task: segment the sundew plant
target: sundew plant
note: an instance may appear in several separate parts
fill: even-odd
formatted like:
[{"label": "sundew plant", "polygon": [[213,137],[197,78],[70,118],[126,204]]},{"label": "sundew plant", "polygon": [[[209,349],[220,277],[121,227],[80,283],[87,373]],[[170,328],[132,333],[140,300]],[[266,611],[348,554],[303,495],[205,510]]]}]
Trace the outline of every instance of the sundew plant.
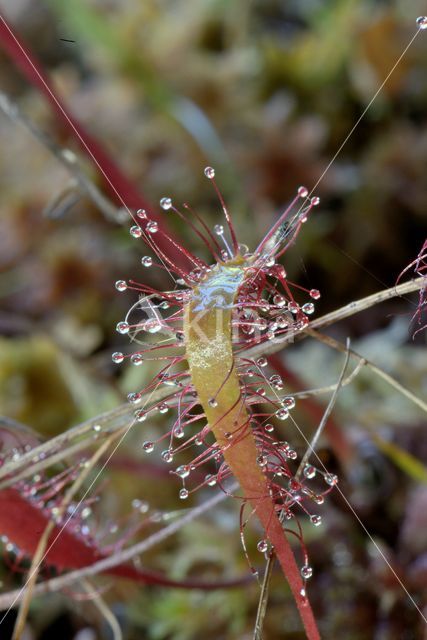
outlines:
[{"label": "sundew plant", "polygon": [[[253,210],[255,234],[241,234],[241,220],[224,194],[234,177],[221,162],[223,146],[207,116],[195,104],[172,93],[127,49],[90,9],[76,2],[75,7],[58,10],[79,33],[92,35],[121,53],[124,73],[141,72],[151,104],[189,132],[213,166],[197,161],[211,210],[207,216],[172,192],[152,207],[99,142],[65,106],[36,57],[0,14],[0,46],[13,64],[48,102],[64,129],[94,163],[107,188],[101,188],[76,153],[45,132],[5,90],[0,93],[0,108],[12,125],[30,133],[72,178],[44,212],[57,229],[83,196],[103,214],[106,227],[128,225],[141,262],[115,282],[115,308],[107,317],[110,336],[114,317],[118,335],[97,344],[100,357],[108,353],[111,380],[121,380],[128,401],[92,417],[82,412],[80,422],[49,438],[28,427],[19,412],[0,418],[0,533],[5,560],[0,597],[0,638],[45,638],[46,620],[38,597],[61,592],[71,603],[85,602],[78,614],[103,638],[233,638],[368,638],[384,629],[385,637],[416,638],[426,624],[425,543],[415,535],[424,525],[416,524],[425,494],[418,496],[427,480],[422,451],[406,450],[386,429],[365,428],[379,453],[368,472],[356,462],[361,430],[352,435],[331,415],[336,404],[366,370],[392,393],[391,414],[402,400],[419,416],[427,412],[425,400],[346,341],[335,324],[385,301],[404,296],[404,312],[414,319],[412,334],[419,342],[425,330],[426,240],[416,237],[419,254],[405,255],[389,287],[358,300],[349,292],[344,306],[322,315],[318,310],[329,291],[320,270],[299,279],[292,264],[322,208],[318,194],[334,165],[427,22],[423,15],[416,20],[416,31],[388,67],[364,107],[339,135],[329,160],[310,174],[305,186],[291,185],[295,195],[268,223]],[[51,373],[46,385],[59,386],[62,374],[68,375],[74,396],[85,395],[88,378],[77,374],[71,357]],[[199,541],[196,520],[208,516],[219,546],[234,548],[222,562],[209,557],[209,536]],[[407,515],[395,537],[378,521],[392,519],[380,494],[384,477],[390,478],[386,498]],[[377,621],[376,626],[354,619],[348,628],[341,614],[349,606],[350,583],[356,599]],[[340,360],[327,373],[317,354],[304,350],[307,337],[338,352]],[[195,527],[173,561],[169,537]],[[368,569],[386,595],[379,594],[374,616],[367,583]],[[116,274],[129,247],[127,235],[111,258]],[[395,481],[396,472],[417,488],[406,501]],[[345,399],[352,423],[363,410],[362,400]],[[277,354],[286,347],[294,348],[295,369]],[[117,596],[113,578],[137,587]],[[225,524],[215,510],[221,503],[231,505]],[[344,24],[351,2],[337,7],[337,18]],[[70,638],[87,627],[69,622]],[[114,473],[124,471],[132,480],[115,482]],[[122,619],[118,605],[129,605],[129,618]],[[371,389],[361,388],[372,413]],[[372,504],[366,499],[366,483],[371,482]],[[300,404],[313,421],[307,429]],[[307,361],[308,379],[299,373]],[[219,620],[208,620],[212,606]],[[36,380],[42,386],[44,375],[37,370]],[[331,336],[320,331],[333,324]],[[152,549],[161,548],[158,563]],[[352,570],[359,561],[365,572]],[[330,398],[325,407],[317,396]],[[356,535],[347,523],[359,526]],[[414,305],[408,294],[419,295]],[[82,281],[92,276],[83,270]],[[273,120],[276,104],[270,105]]]},{"label": "sundew plant", "polygon": [[[289,443],[277,438],[272,420],[286,421],[295,404],[294,398],[283,393],[284,383],[280,375],[266,373],[266,357],[251,358],[244,352],[254,346],[274,341],[277,337],[306,328],[315,303],[308,301],[301,305],[296,301],[284,267],[276,261],[292,244],[318,198],[307,199],[308,189],[300,186],[297,196],[253,252],[238,242],[229,213],[216,186],[214,168],[206,167],[205,174],[217,190],[224,214],[228,234],[222,224],[215,225],[213,233],[203,224],[204,242],[212,253],[212,263],[206,263],[170,239],[156,222],[148,218],[144,209],[137,212],[139,223],[131,227],[130,234],[138,239],[144,234],[146,243],[158,257],[161,264],[153,265],[149,255],[142,258],[142,265],[165,267],[177,281],[174,290],[159,292],[141,283],[118,281],[115,287],[122,292],[129,287],[143,294],[131,311],[143,316],[135,322],[130,315],[116,326],[119,333],[127,333],[142,347],[129,357],[133,364],[142,365],[145,359],[158,359],[163,366],[151,385],[144,390],[129,393],[128,400],[138,405],[146,394],[160,385],[166,385],[171,393],[153,405],[147,401],[134,415],[138,422],[144,421],[155,411],[165,413],[174,407],[178,415],[172,422],[170,430],[156,441],[144,441],[143,448],[148,454],[163,444],[162,459],[172,465],[177,453],[189,449],[193,454],[188,463],[174,468],[173,473],[184,483],[179,493],[181,499],[186,500],[190,493],[204,486],[219,486],[227,492],[227,480],[232,475],[239,483],[243,499],[261,522],[265,535],[258,543],[258,550],[266,554],[272,544],[291,587],[309,637],[318,637],[304,585],[312,573],[306,553],[300,573],[284,533],[284,523],[292,519],[296,508],[307,514],[315,527],[321,525],[321,517],[305,503],[323,504],[324,496],[337,481],[336,475],[321,471],[325,487],[310,487],[307,481],[315,478],[317,469],[308,463],[299,474],[292,466],[298,455]],[[159,237],[171,242],[187,260],[188,269],[176,267],[155,241]],[[211,461],[215,462],[215,473],[208,473],[201,483],[191,488],[191,474]],[[161,207],[182,217],[188,226],[194,225],[166,197],[161,200]],[[144,341],[144,334],[155,334],[162,338],[151,344]],[[320,299],[319,290],[305,291],[309,299]],[[115,362],[123,362],[124,354],[118,351],[112,355]],[[291,533],[299,538],[303,535],[300,529]]]}]

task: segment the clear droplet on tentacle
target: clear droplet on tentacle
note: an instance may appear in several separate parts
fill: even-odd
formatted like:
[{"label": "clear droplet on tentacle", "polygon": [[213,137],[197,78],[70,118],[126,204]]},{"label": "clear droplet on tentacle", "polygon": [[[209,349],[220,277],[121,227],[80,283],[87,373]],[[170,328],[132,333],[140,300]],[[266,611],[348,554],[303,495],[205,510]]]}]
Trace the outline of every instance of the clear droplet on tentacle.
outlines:
[{"label": "clear droplet on tentacle", "polygon": [[335,475],[330,473],[326,473],[324,476],[325,482],[330,486],[335,486],[338,482],[338,477]]},{"label": "clear droplet on tentacle", "polygon": [[170,463],[173,461],[173,455],[170,449],[169,449],[162,451],[161,456],[162,458],[165,462]]},{"label": "clear droplet on tentacle", "polygon": [[204,171],[205,176],[209,179],[213,179],[215,176],[215,171],[213,167],[208,166],[208,167],[205,168]]},{"label": "clear droplet on tentacle", "polygon": [[142,228],[137,225],[133,225],[130,229],[130,235],[135,238],[140,238],[142,235]]},{"label": "clear droplet on tentacle", "polygon": [[172,205],[172,201],[170,197],[163,197],[160,201],[160,205],[162,209],[167,210],[171,209]]},{"label": "clear droplet on tentacle", "polygon": [[310,517],[310,519],[311,521],[314,526],[320,526],[322,523],[322,519],[320,515],[315,514]]},{"label": "clear droplet on tentacle", "polygon": [[424,30],[427,29],[427,16],[420,16],[416,19],[416,23],[418,27],[420,30]]},{"label": "clear droplet on tentacle", "polygon": [[118,333],[123,334],[125,334],[129,332],[129,324],[123,320],[116,325],[116,329]]},{"label": "clear droplet on tentacle", "polygon": [[301,569],[301,575],[304,579],[308,579],[312,577],[313,573],[313,571],[312,567],[308,565],[304,565]]},{"label": "clear droplet on tentacle", "polygon": [[176,470],[176,474],[180,477],[184,479],[184,478],[188,477],[190,473],[190,469],[188,465],[180,465]]},{"label": "clear droplet on tentacle", "polygon": [[116,289],[121,292],[125,291],[127,289],[127,285],[126,281],[122,280],[118,280],[117,282],[116,280],[115,287]]},{"label": "clear droplet on tentacle", "polygon": [[259,541],[257,545],[257,548],[259,552],[264,553],[268,550],[268,541],[264,539],[263,539]]},{"label": "clear droplet on tentacle", "polygon": [[159,226],[157,222],[155,221],[149,221],[146,227],[146,231],[151,234],[156,233],[158,230]]},{"label": "clear droplet on tentacle", "polygon": [[316,469],[314,466],[310,465],[306,465],[304,469],[304,476],[308,479],[313,479],[316,475]]}]

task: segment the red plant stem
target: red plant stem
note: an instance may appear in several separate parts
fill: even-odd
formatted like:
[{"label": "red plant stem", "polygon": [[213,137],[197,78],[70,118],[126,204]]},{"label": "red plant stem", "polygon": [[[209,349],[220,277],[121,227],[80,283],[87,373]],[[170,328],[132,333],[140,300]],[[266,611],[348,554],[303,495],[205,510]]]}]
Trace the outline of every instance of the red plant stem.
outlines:
[{"label": "red plant stem", "polygon": [[[238,290],[244,279],[243,259],[239,257],[225,265],[219,265],[193,291],[192,300],[186,305],[184,322],[186,353],[192,381],[212,432],[221,448],[223,457],[243,490],[244,498],[250,503],[262,525],[266,536],[273,546],[298,608],[308,639],[316,640],[320,638],[313,612],[305,593],[305,587],[292,551],[276,511],[274,501],[270,494],[270,487],[268,479],[257,463],[258,453],[255,438],[249,425],[249,410],[242,395],[239,377],[235,367],[231,334],[232,309]],[[223,302],[219,307],[216,302],[219,291]]]}]

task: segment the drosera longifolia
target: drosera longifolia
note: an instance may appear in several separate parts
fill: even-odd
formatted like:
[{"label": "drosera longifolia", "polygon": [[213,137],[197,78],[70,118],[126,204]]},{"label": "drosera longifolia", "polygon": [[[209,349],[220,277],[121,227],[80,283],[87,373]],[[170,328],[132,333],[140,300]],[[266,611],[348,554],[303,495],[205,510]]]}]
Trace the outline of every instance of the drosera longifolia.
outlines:
[{"label": "drosera longifolia", "polygon": [[[319,526],[321,519],[312,506],[320,504],[333,487],[321,470],[316,477],[323,477],[323,487],[310,487],[310,475],[295,479],[297,452],[275,432],[275,424],[288,418],[296,402],[286,391],[283,379],[268,370],[265,356],[252,361],[242,354],[248,348],[272,342],[288,333],[302,331],[308,324],[320,294],[317,289],[306,289],[289,281],[284,267],[278,260],[293,244],[312,210],[320,202],[317,197],[308,197],[308,189],[300,186],[295,197],[253,252],[238,242],[231,217],[216,182],[214,169],[208,166],[203,173],[213,184],[222,208],[225,224],[217,224],[211,230],[186,207],[181,211],[169,197],[162,198],[160,205],[162,209],[187,221],[212,254],[212,263],[205,262],[174,241],[175,245],[188,262],[188,269],[173,264],[157,245],[157,239],[164,233],[160,225],[150,231],[151,220],[143,217],[135,239],[150,234],[150,247],[175,279],[178,286],[171,290],[161,292],[134,280],[116,283],[117,291],[134,290],[141,296],[117,327],[117,332],[128,335],[139,350],[125,356],[119,351],[111,356],[116,364],[125,361],[137,366],[146,360],[157,360],[161,369],[147,388],[129,393],[128,400],[138,405],[145,393],[166,384],[171,394],[163,400],[138,406],[135,415],[137,422],[174,408],[176,413],[165,433],[142,443],[143,452],[150,454],[158,449],[165,464],[172,465],[178,454],[185,453],[190,460],[170,470],[180,481],[179,498],[183,501],[202,487],[218,486],[226,491],[229,479],[234,476],[240,484],[242,501],[250,506],[264,528],[264,537],[257,550],[274,547],[295,598],[308,638],[317,638],[318,632],[304,586],[312,573],[300,530],[299,534],[304,560],[298,567],[281,521],[308,516],[313,526]],[[158,268],[158,264],[144,257],[141,262],[146,269]],[[200,480],[200,471],[206,469],[204,479]],[[155,333],[158,340],[149,337]]]}]

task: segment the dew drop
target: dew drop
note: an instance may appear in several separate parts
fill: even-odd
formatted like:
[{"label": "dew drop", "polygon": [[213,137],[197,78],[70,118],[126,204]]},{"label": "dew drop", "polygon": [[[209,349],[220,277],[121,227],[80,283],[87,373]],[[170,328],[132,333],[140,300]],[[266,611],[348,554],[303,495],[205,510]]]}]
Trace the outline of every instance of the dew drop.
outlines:
[{"label": "dew drop", "polygon": [[170,449],[165,449],[161,454],[161,458],[167,463],[171,463],[173,460],[173,455]]},{"label": "dew drop", "polygon": [[314,313],[315,308],[313,303],[307,303],[302,306],[302,310],[305,314],[310,315]]},{"label": "dew drop", "polygon": [[310,202],[312,206],[317,206],[320,202],[320,198],[316,196],[314,197],[312,197]]},{"label": "dew drop", "polygon": [[137,212],[137,217],[141,219],[146,219],[147,217],[146,211],[143,209],[138,209]]},{"label": "dew drop", "polygon": [[269,423],[264,426],[264,430],[268,433],[270,433],[274,431],[274,425]]},{"label": "dew drop", "polygon": [[176,474],[182,478],[185,478],[189,476],[190,472],[189,466],[187,465],[180,465],[176,470]]},{"label": "dew drop", "polygon": [[276,390],[282,390],[284,386],[283,380],[282,379],[280,375],[276,374],[275,374],[271,376],[269,380],[270,382]]},{"label": "dew drop", "polygon": [[335,486],[338,482],[338,477],[335,475],[330,473],[326,473],[324,477],[326,483],[330,486]]},{"label": "dew drop", "polygon": [[286,306],[286,298],[279,294],[275,294],[273,298],[273,302],[278,308],[282,308]]},{"label": "dew drop", "polygon": [[135,412],[135,418],[137,421],[138,422],[143,422],[146,420],[147,416],[147,412],[144,410],[141,409]]},{"label": "dew drop", "polygon": [[143,356],[140,354],[133,354],[131,357],[131,363],[136,366],[138,366],[142,364],[143,362]]},{"label": "dew drop", "polygon": [[284,315],[280,315],[275,318],[278,325],[278,327],[283,329],[288,327],[290,323],[290,320]]},{"label": "dew drop", "polygon": [[[223,225],[218,224],[214,226],[214,230],[217,235],[223,235],[224,233],[224,229]],[[227,257],[228,259],[228,255],[227,253]]]},{"label": "dew drop", "polygon": [[301,487],[300,483],[296,480],[292,478],[291,478],[288,483],[289,491],[292,493],[296,493]]},{"label": "dew drop", "polygon": [[144,452],[147,453],[151,453],[154,449],[154,443],[151,441],[144,441],[142,447]]},{"label": "dew drop", "polygon": [[316,475],[316,469],[314,466],[310,465],[306,465],[304,469],[304,476],[308,479],[313,479]]},{"label": "dew drop", "polygon": [[263,254],[261,257],[261,261],[263,265],[264,266],[268,267],[272,267],[274,266],[276,261],[274,257],[268,254]]},{"label": "dew drop", "polygon": [[96,432],[100,432],[102,428],[101,425],[97,424],[95,424],[94,426],[93,424],[92,430]]},{"label": "dew drop", "polygon": [[115,363],[119,363],[123,362],[124,358],[124,354],[121,352],[114,352],[112,355],[112,361]]},{"label": "dew drop", "polygon": [[289,413],[287,409],[282,408],[282,409],[277,410],[275,414],[277,418],[283,421],[287,419],[289,417]]},{"label": "dew drop", "polygon": [[132,503],[132,508],[140,512],[141,513],[146,513],[149,509],[149,504],[145,501],[138,499],[133,499],[131,505]]},{"label": "dew drop", "polygon": [[204,169],[204,173],[207,178],[212,179],[215,177],[215,169],[209,166]]},{"label": "dew drop", "polygon": [[265,553],[268,549],[268,544],[267,540],[263,539],[259,541],[257,545],[257,550],[261,553]]},{"label": "dew drop", "polygon": [[294,397],[290,396],[286,396],[282,401],[282,405],[286,407],[288,409],[293,409],[295,406],[295,401]]},{"label": "dew drop", "polygon": [[144,330],[152,334],[156,333],[161,330],[162,326],[156,319],[151,319],[147,321],[146,321],[144,325]]},{"label": "dew drop", "polygon": [[214,398],[210,398],[208,401],[208,405],[213,408],[217,407],[218,405],[218,403],[216,399]]},{"label": "dew drop", "polygon": [[299,309],[299,305],[295,302],[290,302],[289,305],[289,311],[294,314],[298,313]]},{"label": "dew drop", "polygon": [[321,295],[319,290],[315,289],[311,289],[309,293],[310,297],[315,300],[316,300],[320,299]]},{"label": "dew drop", "polygon": [[302,186],[301,185],[298,189],[298,196],[302,198],[306,198],[308,194],[308,190],[306,187]]},{"label": "dew drop", "polygon": [[141,227],[137,225],[133,225],[130,229],[130,235],[135,238],[140,238],[142,235],[142,231]]},{"label": "dew drop", "polygon": [[141,394],[137,392],[132,392],[133,393],[129,393],[127,396],[128,401],[132,404],[137,404],[141,399]]},{"label": "dew drop", "polygon": [[320,515],[315,514],[310,516],[310,519],[313,525],[316,526],[316,527],[321,525],[322,523],[322,519]]},{"label": "dew drop", "polygon": [[92,513],[92,511],[90,507],[85,507],[82,511],[81,513],[81,517],[84,519],[88,518]]},{"label": "dew drop", "polygon": [[249,247],[246,245],[242,243],[240,243],[239,246],[239,252],[242,256],[246,256],[249,255]]},{"label": "dew drop", "polygon": [[258,358],[256,362],[259,367],[263,367],[267,366],[268,362],[266,357],[262,356],[263,357]]},{"label": "dew drop", "polygon": [[148,267],[152,266],[153,262],[153,259],[149,256],[143,256],[141,259],[141,263],[144,267]]},{"label": "dew drop", "polygon": [[158,409],[159,413],[164,414],[168,412],[169,410],[169,406],[165,403],[161,403],[158,407]]},{"label": "dew drop", "polygon": [[205,477],[205,481],[208,486],[215,486],[217,482],[217,477],[211,474],[207,474]]},{"label": "dew drop", "polygon": [[267,466],[268,462],[268,457],[264,455],[259,455],[256,460],[257,463],[259,467],[264,468]]},{"label": "dew drop", "polygon": [[149,221],[146,227],[146,231],[149,233],[156,233],[158,230],[159,226],[157,222],[155,221]]},{"label": "dew drop", "polygon": [[417,26],[420,30],[424,30],[427,29],[427,16],[421,16],[416,19],[416,22]]},{"label": "dew drop", "polygon": [[123,280],[118,280],[117,282],[116,280],[115,287],[116,289],[121,292],[125,291],[127,288],[127,283]]},{"label": "dew drop", "polygon": [[121,334],[125,334],[129,332],[129,324],[123,320],[116,325],[116,331]]},{"label": "dew drop", "polygon": [[304,565],[301,569],[301,575],[304,579],[308,579],[312,577],[313,573],[313,571],[312,567],[308,565]]},{"label": "dew drop", "polygon": [[160,205],[162,209],[167,210],[171,209],[172,205],[172,201],[170,197],[163,197],[160,201]]},{"label": "dew drop", "polygon": [[182,488],[179,492],[179,498],[183,500],[188,498],[189,494],[188,490],[184,488]]}]

